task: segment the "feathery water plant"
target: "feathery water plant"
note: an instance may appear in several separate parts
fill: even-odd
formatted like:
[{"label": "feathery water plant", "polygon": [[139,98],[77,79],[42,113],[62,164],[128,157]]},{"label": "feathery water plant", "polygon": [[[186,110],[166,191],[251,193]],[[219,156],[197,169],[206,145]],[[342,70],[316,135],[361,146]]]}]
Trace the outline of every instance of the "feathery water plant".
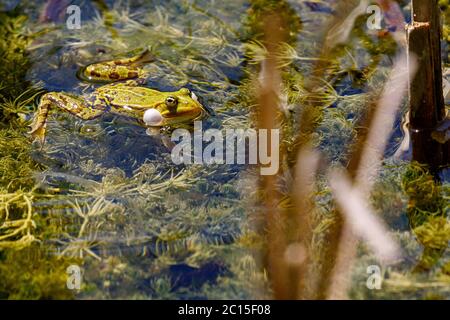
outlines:
[{"label": "feathery water plant", "polygon": [[[26,22],[24,15],[2,20],[5,43],[0,43],[2,61],[15,61],[1,65],[0,103],[1,107],[0,150],[1,191],[0,237],[7,236],[0,243],[0,297],[71,298],[74,294],[65,289],[66,269],[69,263],[83,265],[85,284],[79,298],[267,298],[271,296],[267,273],[259,268],[258,254],[266,243],[256,231],[262,209],[258,204],[255,169],[242,166],[174,166],[169,151],[157,137],[147,137],[141,128],[108,115],[86,122],[55,112],[50,116],[48,142],[41,148],[31,145],[26,132],[34,97],[41,85],[47,90],[66,91],[77,94],[89,93],[96,85],[81,83],[75,76],[76,68],[95,61],[130,55],[148,47],[158,59],[145,67],[149,74],[149,86],[163,91],[186,85],[198,94],[203,103],[217,112],[203,123],[206,129],[255,128],[258,79],[267,50],[262,44],[262,15],[277,7],[292,30],[276,54],[281,72],[282,148],[293,154],[296,147],[295,136],[301,126],[297,120],[308,103],[318,108],[308,108],[308,117],[316,128],[311,132],[312,146],[318,146],[335,165],[346,161],[360,118],[371,98],[370,91],[382,86],[390,67],[390,56],[396,49],[390,37],[382,38],[366,34],[363,17],[357,19],[348,43],[334,49],[326,58],[317,56],[317,27],[331,18],[329,11],[305,13],[305,3],[259,0],[246,7],[241,0],[229,2],[169,1],[156,7],[143,2],[141,7],[120,2],[101,8],[88,2],[82,11],[95,12],[82,21],[81,30],[68,30],[63,24]],[[443,247],[447,236],[447,218],[442,214],[427,217],[433,207],[414,206],[410,201],[410,215],[416,223],[412,231],[406,227],[403,218],[415,185],[429,187],[431,182],[420,179],[413,183],[414,174],[407,174],[402,190],[402,173],[406,171],[407,163],[393,163],[390,159],[384,163],[372,199],[374,210],[395,226],[394,235],[400,239],[412,261],[419,255],[420,247],[413,234],[429,247]],[[408,272],[412,266],[406,263],[391,270],[383,294],[361,289],[361,281],[365,281],[367,263],[373,263],[374,257],[364,247],[358,251],[351,297],[417,296],[425,281]],[[320,175],[314,195],[317,207],[312,215],[311,260],[316,266],[329,246],[327,235],[337,221],[329,189]],[[283,174],[275,186],[281,197],[278,206],[284,210],[294,205],[288,196],[293,177],[283,162]],[[437,273],[432,283],[445,295],[446,269],[442,261],[433,270]],[[447,212],[448,187],[438,187],[441,197],[435,212]],[[311,75],[315,64],[326,64],[321,76]],[[30,281],[20,275],[21,270],[37,270]],[[315,80],[315,90],[310,90],[306,80]],[[36,37],[32,43],[27,37],[34,32]],[[11,64],[23,72],[11,72]],[[52,279],[44,275],[53,269]],[[447,251],[440,261],[449,260]],[[33,90],[25,79],[35,84]],[[12,89],[14,81],[21,85]],[[9,48],[18,48],[16,55]]]}]

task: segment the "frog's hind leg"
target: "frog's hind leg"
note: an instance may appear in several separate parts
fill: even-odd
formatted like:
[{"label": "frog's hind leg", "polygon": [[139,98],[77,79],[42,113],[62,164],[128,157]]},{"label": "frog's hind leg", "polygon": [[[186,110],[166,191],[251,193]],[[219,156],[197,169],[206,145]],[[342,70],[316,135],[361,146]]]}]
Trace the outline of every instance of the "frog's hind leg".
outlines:
[{"label": "frog's hind leg", "polygon": [[92,103],[86,103],[83,99],[71,96],[63,93],[52,92],[44,95],[42,97],[39,104],[38,109],[31,125],[30,124],[31,129],[30,133],[34,139],[38,139],[42,143],[44,142],[45,138],[47,119],[49,111],[53,106],[69,112],[84,120],[94,119],[105,112],[104,104],[97,100]]},{"label": "frog's hind leg", "polygon": [[139,66],[148,63],[155,61],[155,58],[147,48],[146,50],[139,54],[130,58],[128,58],[112,60],[111,63],[115,65],[135,66]]},{"label": "frog's hind leg", "polygon": [[155,60],[148,49],[142,53],[136,56],[129,58],[111,60],[95,63],[81,69],[81,73],[78,74],[83,79],[89,81],[111,82],[127,80],[131,80],[137,85],[144,84],[148,76],[147,72],[143,69],[143,65],[147,63],[152,62]]}]

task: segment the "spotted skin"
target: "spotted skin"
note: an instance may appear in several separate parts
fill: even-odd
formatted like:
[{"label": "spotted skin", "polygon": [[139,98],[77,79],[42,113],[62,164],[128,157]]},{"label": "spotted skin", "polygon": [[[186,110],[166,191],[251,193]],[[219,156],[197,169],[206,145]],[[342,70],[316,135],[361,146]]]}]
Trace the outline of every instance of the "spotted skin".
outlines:
[{"label": "spotted skin", "polygon": [[35,117],[31,126],[30,134],[42,143],[44,142],[45,138],[47,117],[51,107],[56,107],[71,113],[84,120],[88,120],[96,118],[103,114],[106,110],[105,104],[100,98],[94,97],[93,103],[87,103],[82,99],[63,93],[48,93],[42,96],[38,109],[37,115]]},{"label": "spotted skin", "polygon": [[89,81],[105,82],[126,80],[129,79],[140,79],[141,84],[148,74],[141,68],[145,64],[155,60],[148,50],[147,50],[142,53],[134,57],[109,61],[100,62],[89,65],[82,70],[82,77]]},{"label": "spotted skin", "polygon": [[[118,82],[112,83],[99,87],[91,95],[78,97],[67,93],[59,92],[51,92],[42,96],[37,112],[31,125],[31,134],[33,138],[43,143],[45,138],[47,119],[50,109],[54,108],[66,111],[84,120],[94,119],[106,112],[133,118],[141,125],[148,127],[143,121],[143,116],[146,110],[155,109],[161,114],[162,120],[158,127],[168,126],[197,119],[208,113],[189,90],[185,88],[172,92],[164,92],[140,86],[146,79],[141,77],[146,73],[139,66],[148,60],[148,55],[144,53],[136,57],[93,64],[87,67],[85,71],[103,79],[107,78]],[[176,106],[172,105],[176,99]],[[169,107],[167,101],[171,102]]]}]

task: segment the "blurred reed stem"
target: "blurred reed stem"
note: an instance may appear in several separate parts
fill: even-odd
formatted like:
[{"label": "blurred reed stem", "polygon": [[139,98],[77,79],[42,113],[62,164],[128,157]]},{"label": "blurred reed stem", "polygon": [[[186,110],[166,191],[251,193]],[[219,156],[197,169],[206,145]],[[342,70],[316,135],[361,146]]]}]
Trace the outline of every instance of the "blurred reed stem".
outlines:
[{"label": "blurred reed stem", "polygon": [[[284,227],[283,218],[278,207],[280,196],[276,188],[277,176],[263,176],[260,180],[260,189],[263,193],[264,221],[264,228],[267,233],[267,253],[265,259],[265,265],[270,277],[275,300],[276,299],[286,299],[290,298],[289,287],[289,278],[287,272],[287,267],[283,255],[286,245],[286,238],[284,232]],[[274,14],[266,16],[265,27],[265,39],[264,43],[267,50],[267,55],[266,59],[261,66],[260,84],[258,102],[259,106],[258,115],[258,123],[259,129],[266,129],[269,131],[278,127],[277,120],[279,113],[279,92],[281,85],[281,78],[277,65],[277,51],[284,38],[281,25],[281,20],[278,15]],[[267,144],[267,150],[270,150],[271,142],[269,137]]]},{"label": "blurred reed stem", "polygon": [[[326,250],[326,256],[322,258],[323,268],[316,284],[311,284],[309,269],[310,265],[310,255],[308,251],[311,245],[312,236],[311,223],[311,215],[315,206],[312,198],[315,176],[319,161],[319,156],[314,153],[310,147],[315,131],[320,123],[323,115],[323,108],[320,102],[312,100],[302,104],[300,120],[300,130],[295,137],[294,152],[287,155],[288,166],[296,169],[296,178],[291,186],[291,199],[294,205],[288,209],[285,216],[277,206],[281,198],[276,189],[276,176],[262,177],[260,183],[260,187],[263,193],[263,203],[266,209],[265,224],[267,232],[267,255],[265,261],[273,289],[275,299],[306,299],[315,298],[322,299],[326,297],[342,234],[342,220],[340,214],[336,211],[336,221],[328,235],[327,241],[330,245]],[[277,52],[284,37],[279,16],[273,14],[267,16],[265,27],[265,45],[267,49],[267,58],[262,64],[262,77],[263,81],[259,93],[259,112],[258,116],[259,128],[271,129],[277,126],[276,120],[279,113],[279,91],[281,87],[281,81],[280,72],[277,68]],[[316,62],[305,86],[307,93],[312,94],[320,90],[323,85],[322,79],[331,65],[332,58],[331,49],[336,45],[334,33],[341,31],[349,12],[353,12],[359,5],[359,1],[344,1],[337,3],[336,12],[319,41],[319,57]],[[356,148],[353,158],[358,159],[361,147]],[[357,168],[357,160],[350,160],[351,165]],[[362,129],[360,145],[364,144],[364,134]],[[294,234],[294,239],[288,239],[289,234]],[[290,261],[292,253],[297,256]]]},{"label": "blurred reed stem", "polygon": [[[331,66],[333,45],[336,45],[335,40],[335,32],[342,32],[343,27],[352,28],[354,25],[344,26],[343,25],[350,12],[356,9],[360,3],[359,1],[340,1],[336,6],[334,16],[324,30],[326,30],[319,41],[319,49],[320,48],[319,58],[316,63],[305,87],[307,91],[311,93],[317,91],[322,84],[320,81]],[[342,216],[336,208],[335,217],[335,221],[328,232],[326,241],[329,245],[325,249],[325,254],[321,258],[322,266],[318,279],[318,283],[314,285],[314,292],[306,293],[306,288],[301,288],[297,296],[304,298],[327,299],[330,286],[340,244],[341,244],[344,235],[349,233],[343,228]],[[300,131],[296,137],[295,150],[295,154],[301,154],[306,147],[312,142],[313,135],[321,121],[323,111],[321,105],[312,103],[314,101],[307,101],[302,107],[302,111],[300,120]],[[372,111],[369,111],[366,117],[358,128],[357,137],[358,141],[349,161],[352,176],[356,176],[356,171],[367,134],[367,125],[370,121]],[[309,220],[308,216],[312,212],[305,212],[297,206],[295,212],[302,212],[304,216],[303,220]],[[303,166],[303,163],[296,163],[297,167]],[[346,239],[351,243],[354,239]],[[295,186],[295,188],[302,188],[302,186]],[[313,114],[315,118],[310,117]]]}]

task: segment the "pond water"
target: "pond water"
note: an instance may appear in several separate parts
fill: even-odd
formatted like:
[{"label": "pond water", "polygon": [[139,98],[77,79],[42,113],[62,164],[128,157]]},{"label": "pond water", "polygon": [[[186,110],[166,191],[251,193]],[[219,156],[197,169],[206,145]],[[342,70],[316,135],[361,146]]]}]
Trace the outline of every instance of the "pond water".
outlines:
[{"label": "pond water", "polygon": [[[258,233],[258,214],[264,210],[258,202],[258,171],[253,165],[175,165],[171,159],[171,152],[164,140],[171,133],[149,136],[144,128],[128,119],[107,113],[95,119],[85,121],[63,112],[53,112],[49,119],[45,144],[30,143],[28,151],[34,166],[30,174],[32,181],[14,190],[5,186],[2,190],[6,194],[28,191],[22,198],[30,197],[36,227],[31,230],[37,242],[19,251],[0,246],[1,272],[12,269],[18,271],[1,275],[0,297],[100,299],[121,298],[154,299],[247,299],[271,297],[270,285],[261,265],[263,241]],[[302,102],[302,87],[317,55],[316,41],[325,22],[334,16],[333,1],[211,1],[197,0],[175,1],[70,1],[80,9],[80,28],[68,29],[66,9],[69,1],[0,2],[5,15],[18,24],[13,26],[30,36],[25,49],[27,62],[21,81],[25,86],[44,89],[27,106],[24,117],[29,120],[42,92],[63,91],[78,96],[87,95],[100,85],[82,81],[76,76],[79,68],[98,61],[127,57],[149,49],[157,60],[144,66],[149,75],[145,86],[161,91],[174,91],[184,87],[189,88],[214,114],[203,120],[203,129],[246,129],[255,127],[255,83],[264,54],[261,17],[268,8],[278,8],[289,29],[288,49],[283,56],[286,66],[283,76],[285,97],[292,114],[296,114]],[[425,190],[433,184],[420,169],[410,167],[410,162],[393,158],[402,138],[402,112],[398,116],[373,195],[373,204],[406,254],[401,263],[385,269],[387,282],[383,291],[366,288],[367,266],[377,263],[373,254],[363,245],[359,248],[350,294],[351,298],[450,298],[450,258],[446,243],[450,238],[447,215],[449,190],[445,180],[429,201],[443,211],[442,220],[422,219],[420,224],[411,218],[411,181],[404,178],[413,171]],[[317,129],[317,145],[332,166],[345,163],[355,131],[355,124],[365,108],[370,90],[384,85],[397,47],[390,38],[364,37],[356,30],[351,36],[349,44],[335,60],[327,80],[331,85],[325,92],[323,119]],[[317,246],[327,246],[323,237],[332,211],[329,190],[321,181],[317,195]],[[425,274],[411,272],[423,252],[433,248],[440,256]],[[68,266],[79,266],[82,271],[81,290],[65,289]],[[25,274],[35,271],[36,279],[47,274],[52,284],[41,290],[39,280],[29,282],[19,273],[22,267]],[[12,212],[19,212],[24,205],[19,198],[10,202]],[[403,1],[402,7],[408,20],[408,1]],[[358,71],[371,75],[358,80]],[[17,23],[17,16],[26,16],[26,20]],[[433,212],[432,205],[419,210]],[[432,229],[439,222],[445,226]],[[431,239],[425,238],[432,231]]]}]

